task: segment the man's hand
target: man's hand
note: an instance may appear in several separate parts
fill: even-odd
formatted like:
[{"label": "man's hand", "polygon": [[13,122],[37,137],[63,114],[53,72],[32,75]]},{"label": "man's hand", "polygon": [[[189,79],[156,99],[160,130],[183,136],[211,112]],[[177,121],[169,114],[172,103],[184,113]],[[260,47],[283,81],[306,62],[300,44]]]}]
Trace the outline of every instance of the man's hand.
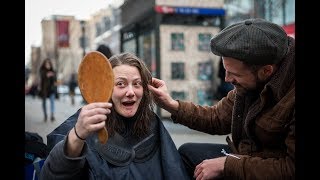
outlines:
[{"label": "man's hand", "polygon": [[194,172],[194,176],[196,179],[197,180],[214,179],[218,178],[223,177],[224,166],[226,159],[226,157],[220,157],[218,158],[210,159],[202,161],[201,163],[197,165]]},{"label": "man's hand", "polygon": [[158,106],[170,112],[171,113],[178,111],[178,109],[179,103],[170,96],[166,85],[164,81],[156,78],[152,78],[152,82],[151,85],[148,85],[149,90],[153,93],[154,98]]}]

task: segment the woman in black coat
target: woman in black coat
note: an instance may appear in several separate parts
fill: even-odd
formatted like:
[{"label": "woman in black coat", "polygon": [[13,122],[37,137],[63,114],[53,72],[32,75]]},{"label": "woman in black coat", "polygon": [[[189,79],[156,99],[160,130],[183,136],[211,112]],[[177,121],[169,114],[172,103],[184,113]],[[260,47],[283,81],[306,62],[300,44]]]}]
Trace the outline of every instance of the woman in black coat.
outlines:
[{"label": "woman in black coat", "polygon": [[42,107],[44,115],[44,121],[47,121],[47,116],[48,118],[47,112],[46,101],[48,97],[50,100],[50,104],[51,118],[50,116],[51,121],[54,121],[55,119],[54,115],[55,111],[55,99],[57,90],[56,83],[57,79],[56,77],[56,73],[54,69],[50,58],[46,58],[43,62],[40,68],[40,92],[39,94],[42,99]]}]

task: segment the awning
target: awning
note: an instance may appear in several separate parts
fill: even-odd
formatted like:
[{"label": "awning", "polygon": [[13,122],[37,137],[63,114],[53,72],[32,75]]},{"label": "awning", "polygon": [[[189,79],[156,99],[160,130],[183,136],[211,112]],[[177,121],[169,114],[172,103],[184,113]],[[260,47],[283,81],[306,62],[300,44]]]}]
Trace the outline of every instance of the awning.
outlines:
[{"label": "awning", "polygon": [[293,23],[283,26],[284,29],[288,35],[288,36],[292,36],[291,37],[295,38],[295,23]]}]

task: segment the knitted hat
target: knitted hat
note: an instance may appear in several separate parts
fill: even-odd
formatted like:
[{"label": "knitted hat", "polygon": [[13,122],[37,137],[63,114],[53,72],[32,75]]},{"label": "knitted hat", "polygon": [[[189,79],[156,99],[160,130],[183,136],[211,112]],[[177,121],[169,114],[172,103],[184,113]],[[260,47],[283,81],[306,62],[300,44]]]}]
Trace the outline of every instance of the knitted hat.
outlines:
[{"label": "knitted hat", "polygon": [[288,38],[286,32],[280,26],[262,19],[249,19],[234,24],[227,27],[217,34],[212,37],[210,46],[212,53],[219,56],[230,57],[240,60],[249,64],[264,65],[269,64],[275,64],[279,62],[283,59],[287,52],[288,46]]}]

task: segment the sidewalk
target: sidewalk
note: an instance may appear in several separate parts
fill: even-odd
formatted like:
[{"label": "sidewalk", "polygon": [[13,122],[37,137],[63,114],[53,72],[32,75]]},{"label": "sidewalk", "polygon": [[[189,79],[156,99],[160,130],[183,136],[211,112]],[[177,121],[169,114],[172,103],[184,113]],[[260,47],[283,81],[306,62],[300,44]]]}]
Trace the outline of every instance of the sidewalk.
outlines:
[{"label": "sidewalk", "polygon": [[[34,98],[30,96],[25,96],[25,131],[36,132],[42,137],[45,143],[47,143],[46,135],[48,134],[64,121],[78,110],[82,106],[81,104],[82,98],[79,96],[76,97],[74,106],[72,106],[69,96],[62,96],[55,102],[55,106],[56,111],[55,116],[56,120],[52,123],[49,118],[46,123],[44,122],[41,104],[41,99],[36,97]],[[184,143],[188,142],[211,143],[226,143],[225,138],[227,137],[225,136],[211,135],[189,129],[188,127],[183,126],[179,124],[175,124],[171,121],[166,119],[162,121],[170,134],[177,147],[178,147]],[[49,111],[49,100],[46,105]]]}]

